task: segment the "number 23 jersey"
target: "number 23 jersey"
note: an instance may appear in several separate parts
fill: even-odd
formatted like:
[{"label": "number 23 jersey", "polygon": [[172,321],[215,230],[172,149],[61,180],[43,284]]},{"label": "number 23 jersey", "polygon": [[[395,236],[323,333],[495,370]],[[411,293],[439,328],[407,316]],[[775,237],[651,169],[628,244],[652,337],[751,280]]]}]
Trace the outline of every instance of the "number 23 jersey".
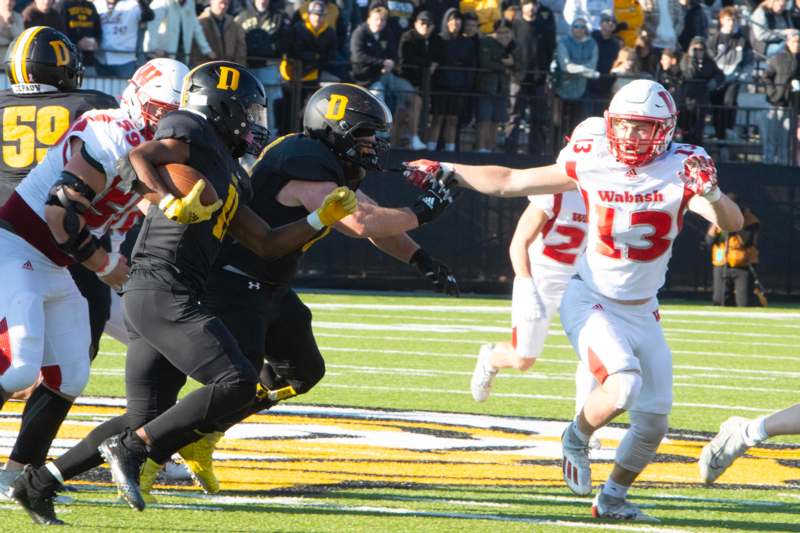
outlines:
[{"label": "number 23 jersey", "polygon": [[2,115],[2,129],[0,129],[0,181],[5,186],[0,186],[0,205],[6,201],[13,187],[27,175],[44,158],[48,148],[56,144],[67,131],[71,124],[84,112],[95,109],[108,109],[117,108],[118,104],[115,98],[99,91],[83,90],[29,94],[15,94],[9,90],[2,90],[0,94],[0,115]]},{"label": "number 23 jersey", "polygon": [[575,180],[586,205],[588,220],[588,234],[586,250],[578,262],[577,272],[590,288],[609,298],[624,300],[636,300],[654,297],[664,282],[673,243],[682,228],[684,212],[693,193],[685,186],[681,178],[685,159],[691,155],[707,155],[701,147],[673,142],[667,151],[648,163],[634,168],[618,162],[609,151],[604,119],[595,116],[579,124],[566,147],[559,153],[558,162],[570,178]]}]

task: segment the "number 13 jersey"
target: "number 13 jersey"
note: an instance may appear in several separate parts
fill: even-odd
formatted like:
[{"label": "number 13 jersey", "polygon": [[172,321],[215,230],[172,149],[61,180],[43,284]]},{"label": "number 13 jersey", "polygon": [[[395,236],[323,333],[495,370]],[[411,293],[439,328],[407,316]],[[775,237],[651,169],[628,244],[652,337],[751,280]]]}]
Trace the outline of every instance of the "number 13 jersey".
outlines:
[{"label": "number 13 jersey", "polygon": [[585,203],[588,220],[587,247],[578,262],[577,272],[591,289],[607,297],[622,300],[638,300],[654,297],[664,282],[673,243],[681,229],[688,202],[693,193],[685,187],[681,178],[685,159],[691,155],[706,155],[705,151],[697,146],[675,143],[663,154],[646,164],[633,168],[618,162],[609,151],[604,119],[594,116],[579,124],[568,144],[559,154],[558,161],[570,178],[575,180]]}]

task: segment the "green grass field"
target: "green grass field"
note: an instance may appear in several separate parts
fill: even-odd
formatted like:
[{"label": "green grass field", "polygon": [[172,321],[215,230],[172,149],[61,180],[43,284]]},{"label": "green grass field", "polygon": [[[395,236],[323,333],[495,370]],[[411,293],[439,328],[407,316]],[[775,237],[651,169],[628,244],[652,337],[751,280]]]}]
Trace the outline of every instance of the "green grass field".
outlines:
[{"label": "green grass field", "polygon": [[[575,497],[560,482],[558,434],[574,411],[574,374],[576,358],[557,321],[552,327],[544,355],[529,373],[501,372],[489,401],[480,405],[470,398],[469,382],[478,349],[483,342],[505,340],[509,331],[509,300],[493,299],[303,293],[314,314],[314,331],[327,363],[327,376],[313,391],[229,431],[217,454],[223,493],[207,497],[187,487],[166,487],[158,495],[159,504],[139,514],[117,503],[105,472],[77,482],[76,502],[56,509],[73,531],[462,531],[470,528],[505,531],[571,531],[590,528],[639,531],[800,531],[800,439],[779,439],[748,454],[711,489],[699,485],[695,460],[703,444],[730,415],[753,417],[797,403],[800,389],[800,307],[734,310],[671,301],[662,306],[662,322],[674,355],[674,409],[670,421],[670,440],[662,445],[660,460],[644,473],[642,484],[631,491],[632,500],[662,521],[658,524],[607,524],[590,519],[590,498]],[[89,398],[60,433],[56,454],[115,410],[113,398],[124,397],[124,349],[113,340],[105,339],[85,395]],[[593,468],[595,487],[604,482],[621,429],[612,428],[600,435],[604,445]],[[0,418],[0,457],[8,455],[22,407],[10,405]],[[27,516],[9,503],[0,504],[0,531],[19,531],[30,525]]]}]

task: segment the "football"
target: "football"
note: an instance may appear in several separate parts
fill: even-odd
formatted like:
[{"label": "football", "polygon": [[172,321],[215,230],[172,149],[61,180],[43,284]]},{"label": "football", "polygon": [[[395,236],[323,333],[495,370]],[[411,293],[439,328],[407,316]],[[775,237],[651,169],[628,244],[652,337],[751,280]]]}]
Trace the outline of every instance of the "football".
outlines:
[{"label": "football", "polygon": [[159,167],[157,169],[160,176],[168,186],[175,197],[185,197],[192,189],[197,181],[202,180],[206,180],[206,186],[202,192],[200,200],[203,205],[212,205],[218,198],[211,182],[206,179],[204,175],[192,167],[183,164],[171,163]]}]

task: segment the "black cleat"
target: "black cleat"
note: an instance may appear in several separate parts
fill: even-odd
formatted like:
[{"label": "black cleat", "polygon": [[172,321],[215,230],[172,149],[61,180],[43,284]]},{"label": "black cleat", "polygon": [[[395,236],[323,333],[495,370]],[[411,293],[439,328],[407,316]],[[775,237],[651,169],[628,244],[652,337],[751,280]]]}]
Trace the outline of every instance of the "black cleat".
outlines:
[{"label": "black cleat", "polygon": [[53,500],[55,496],[55,490],[45,493],[41,493],[34,488],[31,481],[33,473],[35,469],[30,465],[26,465],[23,472],[11,485],[5,493],[9,498],[17,502],[28,514],[36,525],[64,525],[64,522],[57,518],[54,509]]},{"label": "black cleat", "polygon": [[141,457],[127,448],[122,443],[122,434],[111,437],[105,440],[98,446],[98,450],[109,465],[114,483],[123,498],[134,510],[143,511],[146,506],[139,487],[139,478],[142,466],[146,457]]}]

